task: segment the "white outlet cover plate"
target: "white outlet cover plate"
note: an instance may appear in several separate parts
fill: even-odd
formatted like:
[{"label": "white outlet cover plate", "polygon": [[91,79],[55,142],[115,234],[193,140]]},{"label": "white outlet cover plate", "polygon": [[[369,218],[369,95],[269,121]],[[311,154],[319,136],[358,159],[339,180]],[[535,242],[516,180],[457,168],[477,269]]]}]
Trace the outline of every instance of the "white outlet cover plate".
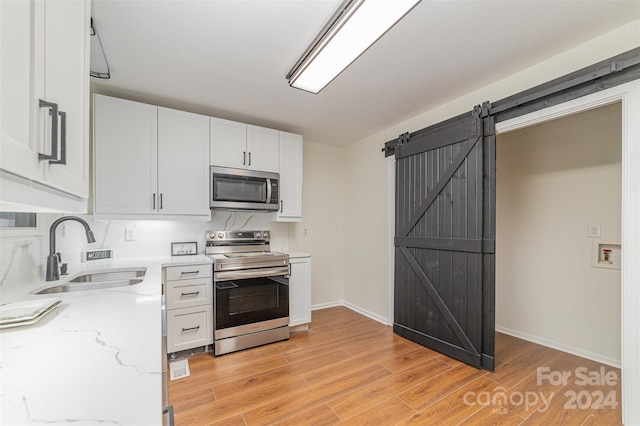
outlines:
[{"label": "white outlet cover plate", "polygon": [[125,241],[135,241],[136,237],[135,229],[133,228],[125,228]]},{"label": "white outlet cover plate", "polygon": [[597,238],[601,236],[601,229],[600,224],[590,224],[588,230],[588,236],[592,238]]}]

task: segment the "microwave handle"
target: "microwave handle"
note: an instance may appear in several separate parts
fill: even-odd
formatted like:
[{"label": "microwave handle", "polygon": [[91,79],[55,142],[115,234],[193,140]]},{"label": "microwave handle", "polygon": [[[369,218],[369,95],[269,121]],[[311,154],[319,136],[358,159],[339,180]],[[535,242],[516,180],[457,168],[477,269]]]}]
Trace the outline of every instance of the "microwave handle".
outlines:
[{"label": "microwave handle", "polygon": [[272,179],[268,178],[266,180],[267,184],[267,188],[266,201],[267,204],[270,204],[271,202],[272,189],[271,180]]}]

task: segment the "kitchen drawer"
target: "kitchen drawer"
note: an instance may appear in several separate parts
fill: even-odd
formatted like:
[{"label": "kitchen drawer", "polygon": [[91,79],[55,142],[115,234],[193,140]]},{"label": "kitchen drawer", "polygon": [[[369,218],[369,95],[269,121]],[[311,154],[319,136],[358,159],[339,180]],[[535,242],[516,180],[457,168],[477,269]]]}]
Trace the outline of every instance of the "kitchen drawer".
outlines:
[{"label": "kitchen drawer", "polygon": [[169,353],[175,352],[201,346],[209,345],[213,343],[213,331],[212,306],[200,306],[198,307],[184,308],[167,311],[167,349]]},{"label": "kitchen drawer", "polygon": [[166,267],[166,280],[177,280],[194,279],[208,277],[212,277],[212,264],[194,264],[196,265],[180,266],[176,266]]},{"label": "kitchen drawer", "polygon": [[168,281],[166,285],[166,309],[170,310],[172,309],[189,307],[201,305],[212,305],[213,301],[212,290],[213,285],[212,278],[203,278],[203,279]]}]

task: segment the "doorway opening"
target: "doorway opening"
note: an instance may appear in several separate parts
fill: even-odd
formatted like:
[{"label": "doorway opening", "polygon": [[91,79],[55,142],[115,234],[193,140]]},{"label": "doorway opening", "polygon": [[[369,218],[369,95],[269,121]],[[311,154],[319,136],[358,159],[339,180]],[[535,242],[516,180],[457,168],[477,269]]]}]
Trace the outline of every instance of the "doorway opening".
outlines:
[{"label": "doorway opening", "polygon": [[496,141],[497,163],[496,290],[496,330],[514,336],[615,367],[621,368],[621,272],[620,268],[622,173],[622,104],[618,102],[497,135]]}]

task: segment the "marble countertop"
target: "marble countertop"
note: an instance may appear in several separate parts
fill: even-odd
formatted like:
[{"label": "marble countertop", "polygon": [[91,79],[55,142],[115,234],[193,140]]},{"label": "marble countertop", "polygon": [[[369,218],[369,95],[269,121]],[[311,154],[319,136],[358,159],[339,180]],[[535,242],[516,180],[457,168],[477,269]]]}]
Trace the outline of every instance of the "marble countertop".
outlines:
[{"label": "marble countertop", "polygon": [[191,256],[98,261],[68,266],[71,274],[53,285],[59,285],[80,272],[116,268],[147,267],[143,282],[132,286],[45,295],[36,295],[32,293],[54,284],[50,282],[18,283],[8,288],[3,287],[0,295],[2,303],[48,297],[58,297],[62,301],[55,309],[34,325],[0,330],[0,424],[13,425],[28,424],[73,423],[77,424],[162,425],[162,371],[163,367],[161,341],[161,267],[212,262],[207,256]]},{"label": "marble countertop", "polygon": [[300,252],[292,252],[284,251],[284,253],[288,254],[290,258],[304,258],[311,257],[311,255],[310,253]]}]

